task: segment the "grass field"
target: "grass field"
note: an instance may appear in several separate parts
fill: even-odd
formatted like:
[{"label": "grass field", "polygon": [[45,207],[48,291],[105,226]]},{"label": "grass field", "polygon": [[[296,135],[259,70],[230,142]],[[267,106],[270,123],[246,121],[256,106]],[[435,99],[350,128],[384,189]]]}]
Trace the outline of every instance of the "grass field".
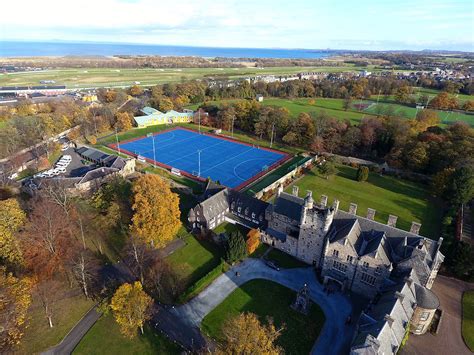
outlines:
[{"label": "grass field", "polygon": [[462,318],[462,333],[464,340],[466,344],[473,353],[474,351],[474,290],[464,292],[462,300],[463,315]]},{"label": "grass field", "polygon": [[55,303],[53,311],[53,328],[49,327],[48,322],[44,315],[44,311],[38,299],[35,299],[30,309],[29,314],[28,328],[26,330],[17,353],[26,354],[38,353],[58,344],[74,326],[94,304],[94,302],[85,298],[81,293],[79,296],[66,296]]},{"label": "grass field", "polygon": [[177,273],[184,288],[187,288],[203,277],[213,269],[220,264],[222,254],[222,250],[215,244],[208,241],[200,240],[189,234],[185,238],[186,245],[167,257],[166,259]]},{"label": "grass field", "polygon": [[231,317],[235,316],[242,312],[251,312],[256,314],[262,322],[266,322],[266,317],[272,317],[276,326],[281,327],[284,323],[285,327],[276,343],[284,348],[286,354],[308,354],[322,329],[325,319],[322,311],[318,305],[312,304],[308,317],[293,310],[290,306],[294,301],[296,296],[295,292],[274,282],[263,280],[253,280],[244,284],[229,295],[226,299],[204,318],[201,326],[204,332],[218,340],[222,340],[222,334],[221,329],[224,322]]},{"label": "grass field", "polygon": [[216,234],[224,233],[228,235],[230,233],[239,232],[245,237],[249,231],[249,229],[243,226],[237,224],[233,224],[228,222],[224,222],[217,227],[213,230]]},{"label": "grass field", "polygon": [[54,80],[57,85],[65,85],[69,88],[82,88],[112,86],[121,86],[125,87],[130,86],[137,80],[142,85],[151,85],[175,82],[219,76],[234,79],[249,76],[269,74],[275,74],[280,75],[289,74],[293,74],[301,72],[332,72],[359,71],[363,69],[349,64],[343,66],[335,67],[298,67],[242,68],[190,68],[142,69],[89,68],[71,69],[58,69],[33,72],[24,72],[0,74],[0,86],[39,85],[41,80]]},{"label": "grass field", "polygon": [[143,335],[139,335],[133,339],[129,339],[123,336],[120,332],[119,327],[111,314],[100,318],[88,332],[74,350],[73,354],[77,355],[108,354],[122,355],[134,354],[138,355],[147,354],[181,354],[181,349],[162,335],[151,330],[149,326],[145,326],[145,331]]},{"label": "grass field", "polygon": [[[366,216],[368,207],[376,209],[375,220],[386,224],[389,214],[398,215],[397,227],[409,231],[412,220],[421,223],[421,235],[437,239],[439,234],[442,207],[435,201],[431,199],[428,188],[423,185],[389,176],[382,176],[371,172],[367,182],[357,182],[356,177],[357,170],[351,167],[340,165],[338,174],[331,177],[327,180],[318,174],[315,169],[294,184],[299,186],[300,191],[312,190],[315,201],[319,201],[319,196],[323,194],[328,196],[331,204],[336,197],[340,202],[340,208],[345,211],[349,210],[349,205],[352,201],[358,205],[357,214],[361,216]],[[291,192],[291,185],[286,192]]]}]

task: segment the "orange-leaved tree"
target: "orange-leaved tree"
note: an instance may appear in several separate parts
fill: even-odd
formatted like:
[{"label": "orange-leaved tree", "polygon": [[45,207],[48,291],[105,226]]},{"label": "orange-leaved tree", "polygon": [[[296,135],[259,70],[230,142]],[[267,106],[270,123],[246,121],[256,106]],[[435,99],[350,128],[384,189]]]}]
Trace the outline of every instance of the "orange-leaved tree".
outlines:
[{"label": "orange-leaved tree", "polygon": [[119,287],[112,298],[110,306],[113,312],[114,317],[120,327],[122,334],[130,338],[135,337],[138,329],[139,329],[143,335],[144,331],[143,329],[145,321],[149,319],[151,314],[150,310],[152,303],[152,299],[143,289],[142,285],[138,280],[132,284],[125,283]]},{"label": "orange-leaved tree", "polygon": [[268,319],[268,324],[264,325],[260,322],[256,315],[252,313],[242,313],[236,317],[228,319],[224,324],[222,331],[224,336],[224,348],[217,352],[221,354],[263,354],[272,355],[283,354],[283,349],[275,344],[283,329],[277,329],[274,325],[271,319]]},{"label": "orange-leaved tree", "polygon": [[147,174],[137,179],[132,187],[133,197],[133,203],[132,207],[133,213],[131,229],[132,233],[146,243],[156,248],[160,248],[164,246],[174,238],[181,225],[180,219],[179,200],[178,195],[172,192],[169,184],[157,175]]},{"label": "orange-leaved tree", "polygon": [[29,278],[18,278],[7,272],[4,267],[0,267],[0,330],[0,353],[6,353],[15,345],[19,343],[23,335],[23,332],[27,318],[27,312],[31,302],[31,293],[32,283]]},{"label": "orange-leaved tree", "polygon": [[16,199],[11,198],[1,201],[0,202],[0,260],[12,264],[19,264],[22,260],[22,255],[17,237],[14,235],[18,230],[26,221],[26,216]]}]

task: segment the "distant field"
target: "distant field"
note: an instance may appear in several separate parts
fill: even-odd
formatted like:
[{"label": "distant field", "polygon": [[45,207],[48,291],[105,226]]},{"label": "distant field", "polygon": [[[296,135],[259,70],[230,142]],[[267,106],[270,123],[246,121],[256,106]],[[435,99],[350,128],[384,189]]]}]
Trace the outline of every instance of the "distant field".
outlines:
[{"label": "distant field", "polygon": [[276,74],[280,75],[311,71],[322,72],[332,72],[355,71],[363,70],[362,68],[347,64],[339,67],[284,67],[262,68],[194,68],[138,69],[92,68],[70,69],[58,69],[33,72],[24,72],[18,73],[0,74],[0,86],[19,85],[40,85],[40,80],[55,80],[57,85],[65,85],[69,88],[75,88],[113,86],[131,86],[136,80],[143,85],[150,85],[196,79],[200,79],[207,76],[223,76],[233,79],[245,76],[268,74]]}]

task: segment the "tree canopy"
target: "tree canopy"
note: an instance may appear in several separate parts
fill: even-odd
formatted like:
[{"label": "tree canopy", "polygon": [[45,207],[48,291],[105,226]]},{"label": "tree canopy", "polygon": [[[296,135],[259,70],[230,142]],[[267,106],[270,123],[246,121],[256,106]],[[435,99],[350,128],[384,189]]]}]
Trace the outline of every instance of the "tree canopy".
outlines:
[{"label": "tree canopy", "polygon": [[267,319],[267,325],[263,325],[254,313],[243,313],[235,317],[230,319],[225,322],[222,330],[225,340],[223,348],[218,351],[222,354],[243,355],[263,354],[268,355],[275,355],[284,353],[283,349],[275,344],[276,341],[280,335],[281,329],[277,329],[273,324],[272,319]]},{"label": "tree canopy", "polygon": [[133,203],[132,207],[133,213],[131,229],[133,234],[144,242],[149,244],[156,248],[160,248],[164,246],[174,238],[181,225],[180,219],[179,200],[178,195],[172,192],[168,183],[158,176],[150,174],[146,174],[137,179],[132,187],[133,195]]},{"label": "tree canopy", "polygon": [[138,329],[143,333],[144,322],[150,317],[150,308],[152,304],[152,300],[143,289],[142,284],[138,281],[132,284],[125,283],[119,287],[112,298],[110,306],[113,312],[114,317],[120,327],[122,334],[130,338],[135,337]]}]

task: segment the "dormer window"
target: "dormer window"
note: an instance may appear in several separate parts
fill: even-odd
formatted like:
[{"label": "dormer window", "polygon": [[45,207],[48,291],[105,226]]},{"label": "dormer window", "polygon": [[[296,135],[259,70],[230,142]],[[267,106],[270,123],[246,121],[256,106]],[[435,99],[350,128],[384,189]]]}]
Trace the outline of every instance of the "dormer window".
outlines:
[{"label": "dormer window", "polygon": [[333,255],[334,257],[338,257],[339,255],[339,251],[337,250],[333,250]]},{"label": "dormer window", "polygon": [[369,263],[367,262],[363,262],[362,268],[365,270],[367,270],[369,267]]},{"label": "dormer window", "polygon": [[377,266],[374,273],[377,275],[380,275],[382,271],[382,268],[379,266]]},{"label": "dormer window", "polygon": [[252,219],[255,219],[256,214],[253,212],[252,215]]},{"label": "dormer window", "polygon": [[248,207],[244,209],[246,210],[244,211],[245,215],[248,215],[249,211],[249,208]]},{"label": "dormer window", "polygon": [[241,214],[241,207],[239,206],[237,210],[239,214],[240,212]]},{"label": "dormer window", "polygon": [[353,260],[353,256],[349,255],[348,255],[346,259],[348,263],[352,264]]}]

